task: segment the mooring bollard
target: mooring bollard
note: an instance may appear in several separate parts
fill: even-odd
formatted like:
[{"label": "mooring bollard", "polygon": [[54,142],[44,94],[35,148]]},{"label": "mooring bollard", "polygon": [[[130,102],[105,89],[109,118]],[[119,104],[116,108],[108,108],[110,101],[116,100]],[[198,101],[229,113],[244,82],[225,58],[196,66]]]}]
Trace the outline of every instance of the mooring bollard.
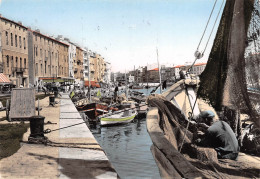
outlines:
[{"label": "mooring bollard", "polygon": [[39,142],[41,140],[45,139],[44,134],[44,121],[45,117],[43,116],[34,116],[30,118],[30,129],[31,133],[28,139],[28,141],[32,143]]},{"label": "mooring bollard", "polygon": [[53,96],[49,96],[49,105],[50,105],[54,106],[55,104],[55,96],[51,95]]}]

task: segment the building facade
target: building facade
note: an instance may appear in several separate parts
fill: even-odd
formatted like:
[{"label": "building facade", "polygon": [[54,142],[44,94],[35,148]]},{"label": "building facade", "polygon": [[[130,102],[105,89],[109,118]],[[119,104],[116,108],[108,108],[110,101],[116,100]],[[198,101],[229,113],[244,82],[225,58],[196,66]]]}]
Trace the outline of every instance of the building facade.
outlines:
[{"label": "building facade", "polygon": [[74,60],[76,64],[76,45],[67,38],[65,38],[61,35],[60,35],[55,39],[68,45],[69,45],[68,50],[68,60],[69,64],[68,69],[69,67],[69,72],[67,73],[69,73],[68,77],[72,79],[74,79]]},{"label": "building facade", "polygon": [[110,83],[111,79],[111,63],[109,62],[105,62],[106,66],[105,65],[104,78],[104,82],[108,84]]},{"label": "building facade", "polygon": [[83,75],[83,49],[78,46],[76,46],[76,59],[74,61],[74,76],[76,83],[80,85],[82,88],[84,80]]},{"label": "building facade", "polygon": [[54,81],[58,78],[64,77],[62,78],[68,77],[69,64],[68,61],[68,45],[50,37],[41,34],[39,30],[33,31],[29,29],[28,33],[29,63],[30,63],[29,69],[30,77],[30,84],[35,85],[43,85],[42,83],[51,79]]},{"label": "building facade", "polygon": [[89,70],[90,60],[89,62],[90,58],[90,52],[89,50],[85,48],[84,50],[83,48],[83,73],[84,81],[89,81],[90,75],[90,68]]},{"label": "building facade", "polygon": [[196,63],[198,64],[193,64],[195,65],[191,68],[190,72],[191,74],[200,75],[204,70],[206,66],[206,63]]},{"label": "building facade", "polygon": [[0,16],[0,22],[1,44],[1,59],[0,64],[2,72],[18,87],[22,85],[23,86],[28,87],[29,85],[28,62],[28,46],[27,42],[28,38],[27,33],[27,27],[23,26],[21,22],[18,22],[18,23]]},{"label": "building facade", "polygon": [[110,63],[107,63],[101,55],[94,53],[89,50],[84,50],[80,47],[66,38],[59,36],[56,39],[43,34],[38,30],[33,30],[25,26],[20,22],[15,22],[5,18],[0,15],[0,73],[4,73],[10,80],[14,84],[18,87],[35,87],[39,85],[44,85],[45,82],[65,82],[71,83],[75,80],[76,84],[83,86],[84,80],[88,80],[88,74],[90,71],[90,81],[101,82],[110,81],[110,69],[111,71]]}]

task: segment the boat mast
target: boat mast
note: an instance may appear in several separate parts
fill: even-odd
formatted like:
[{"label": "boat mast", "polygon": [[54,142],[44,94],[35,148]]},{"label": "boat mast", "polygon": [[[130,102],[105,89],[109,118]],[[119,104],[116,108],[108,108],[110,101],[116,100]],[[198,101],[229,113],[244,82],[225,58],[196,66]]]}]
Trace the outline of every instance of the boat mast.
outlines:
[{"label": "boat mast", "polygon": [[146,75],[147,87],[147,95],[148,93],[148,87],[149,89],[148,82],[148,62],[147,64],[146,71]]},{"label": "boat mast", "polygon": [[126,99],[128,102],[128,84],[126,74],[126,69],[125,72],[125,87]]},{"label": "boat mast", "polygon": [[88,67],[88,78],[89,84],[88,82],[89,85],[88,86],[89,90],[88,88],[89,92],[88,94],[89,102],[91,102],[91,90],[90,86],[91,88],[90,74],[90,61],[89,54],[87,53]]},{"label": "boat mast", "polygon": [[158,69],[159,73],[159,79],[160,81],[159,80],[160,84],[160,93],[162,93],[161,79],[160,65],[159,63],[158,52],[158,48],[156,48],[157,56],[158,67],[159,71]]}]

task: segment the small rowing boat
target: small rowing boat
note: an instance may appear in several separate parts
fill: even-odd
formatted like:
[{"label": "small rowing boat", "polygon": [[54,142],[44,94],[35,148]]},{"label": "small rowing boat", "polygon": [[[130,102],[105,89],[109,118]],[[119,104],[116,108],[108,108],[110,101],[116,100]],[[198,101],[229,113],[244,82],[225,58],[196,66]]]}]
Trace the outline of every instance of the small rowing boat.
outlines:
[{"label": "small rowing boat", "polygon": [[109,113],[104,115],[100,116],[100,125],[103,126],[107,126],[123,124],[132,122],[137,114],[137,111],[135,109],[127,108],[126,109],[118,111],[112,112]]}]

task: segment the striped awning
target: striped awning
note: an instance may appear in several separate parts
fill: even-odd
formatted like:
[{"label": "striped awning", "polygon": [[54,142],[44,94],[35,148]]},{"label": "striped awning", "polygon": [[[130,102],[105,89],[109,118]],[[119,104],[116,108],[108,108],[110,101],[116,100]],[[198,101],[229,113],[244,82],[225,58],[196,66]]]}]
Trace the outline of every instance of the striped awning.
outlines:
[{"label": "striped awning", "polygon": [[2,73],[0,73],[0,83],[11,83],[11,81]]}]

